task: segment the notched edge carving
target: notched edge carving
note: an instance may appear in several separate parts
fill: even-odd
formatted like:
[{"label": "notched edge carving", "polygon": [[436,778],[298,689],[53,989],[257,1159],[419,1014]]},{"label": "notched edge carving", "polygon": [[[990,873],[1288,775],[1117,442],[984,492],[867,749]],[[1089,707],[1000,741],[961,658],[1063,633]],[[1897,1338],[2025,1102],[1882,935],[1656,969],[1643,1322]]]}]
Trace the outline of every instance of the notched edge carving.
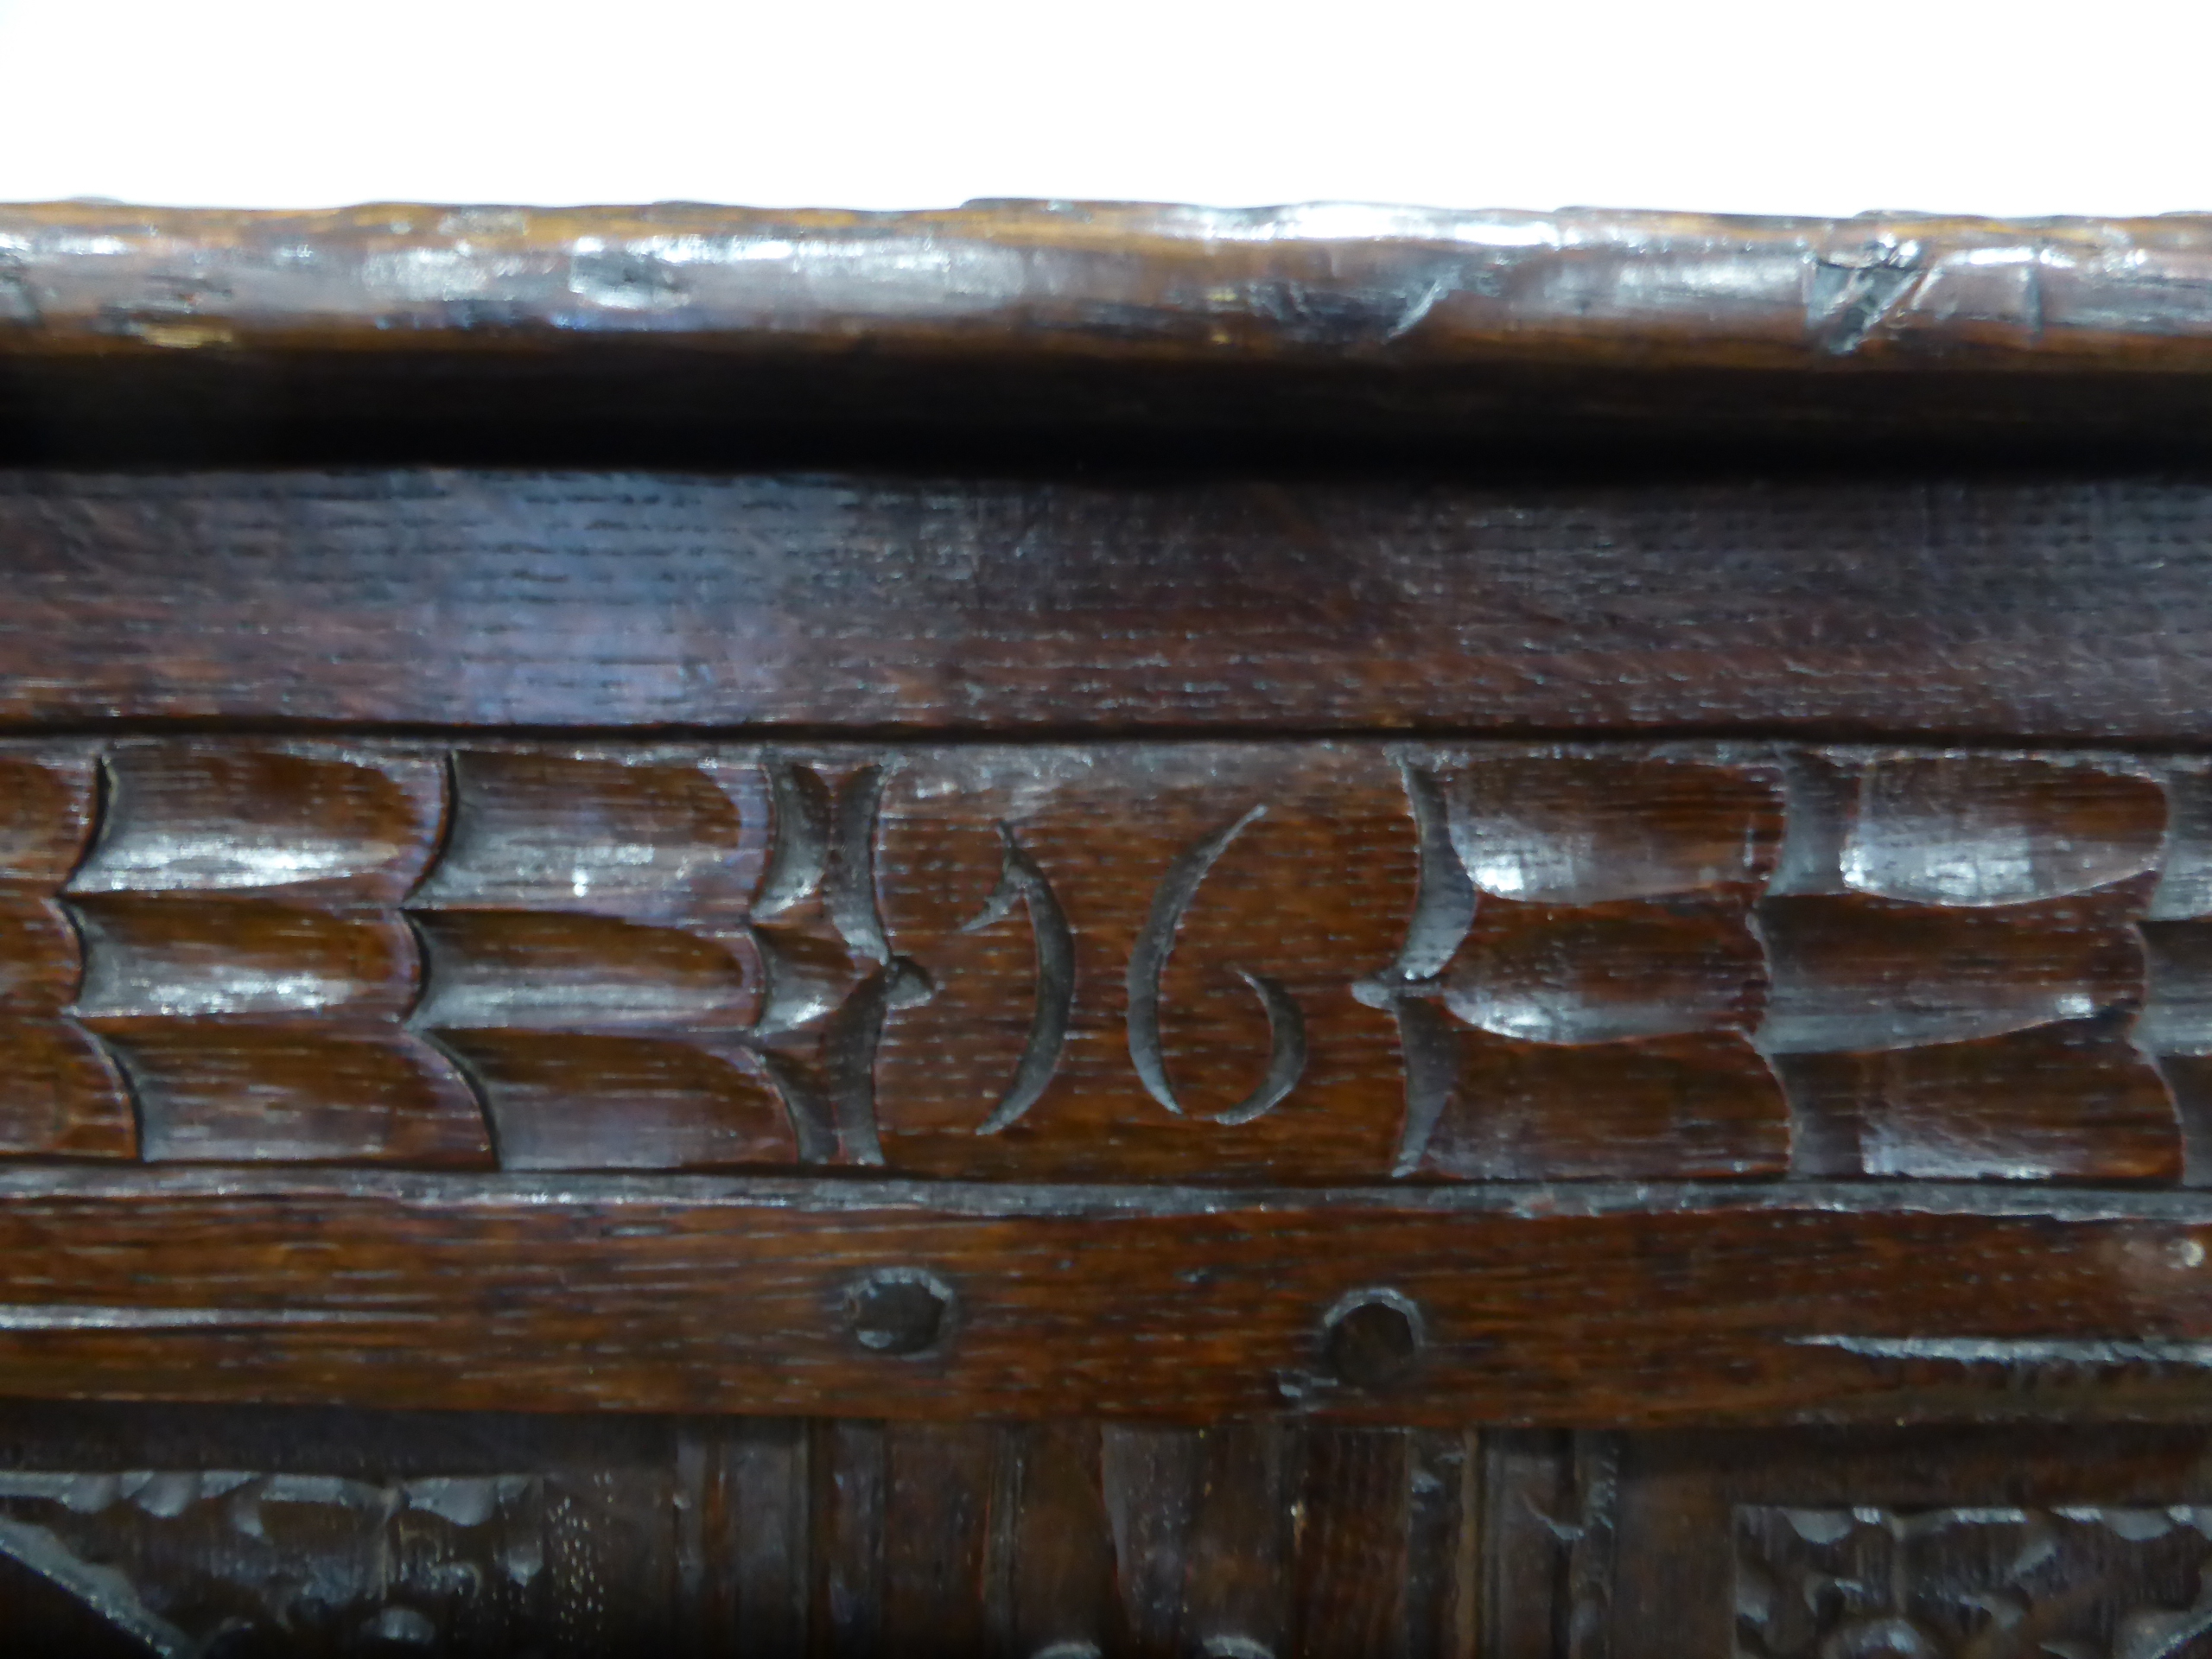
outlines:
[{"label": "notched edge carving", "polygon": [[1398,764],[1415,828],[1418,868],[1415,901],[1400,954],[1389,967],[1354,984],[1351,993],[1363,1005],[1391,1012],[1397,1024],[1406,1086],[1405,1115],[1392,1175],[1406,1177],[1416,1172],[1458,1082],[1462,1052],[1459,1034],[1448,1018],[1424,999],[1435,994],[1436,977],[1455,956],[1472,927],[1478,903],[1476,890],[1451,835],[1449,809],[1443,786],[1435,773],[1401,757]]}]

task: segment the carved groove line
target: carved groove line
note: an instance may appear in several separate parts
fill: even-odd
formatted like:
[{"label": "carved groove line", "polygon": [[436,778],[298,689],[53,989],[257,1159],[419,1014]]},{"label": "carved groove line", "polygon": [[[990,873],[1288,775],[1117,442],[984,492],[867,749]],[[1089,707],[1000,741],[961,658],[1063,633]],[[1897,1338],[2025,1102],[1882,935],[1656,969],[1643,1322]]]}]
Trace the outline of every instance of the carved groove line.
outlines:
[{"label": "carved groove line", "polygon": [[68,871],[54,889],[52,904],[65,921],[75,955],[72,1003],[59,1017],[85,1041],[105,1065],[128,1116],[132,1148],[142,1153],[147,1143],[146,1114],[141,1094],[124,1053],[79,1017],[91,970],[92,956],[86,921],[81,908],[65,896],[85,868],[93,861],[111,817],[108,810],[114,791],[113,772],[106,755],[98,755],[92,761],[91,825]]},{"label": "carved groove line", "polygon": [[994,1135],[1020,1120],[1042,1096],[1058,1069],[1071,1021],[1075,988],[1074,934],[1044,873],[1020,845],[1012,829],[1002,822],[998,827],[1004,849],[1001,878],[982,911],[963,927],[969,933],[992,926],[1009,915],[1017,901],[1027,910],[1034,941],[1036,968],[1035,1006],[1030,1030],[1009,1089],[976,1133]]},{"label": "carved groove line", "polygon": [[450,751],[442,757],[438,766],[442,786],[439,818],[427,859],[399,913],[413,950],[415,990],[400,1023],[406,1030],[447,1064],[473,1096],[493,1163],[503,1166],[508,1163],[497,1115],[492,1111],[486,1088],[466,1057],[447,1045],[435,1030],[424,1027],[419,1020],[434,995],[432,956],[415,902],[451,853],[457,828],[460,791],[457,759]]}]

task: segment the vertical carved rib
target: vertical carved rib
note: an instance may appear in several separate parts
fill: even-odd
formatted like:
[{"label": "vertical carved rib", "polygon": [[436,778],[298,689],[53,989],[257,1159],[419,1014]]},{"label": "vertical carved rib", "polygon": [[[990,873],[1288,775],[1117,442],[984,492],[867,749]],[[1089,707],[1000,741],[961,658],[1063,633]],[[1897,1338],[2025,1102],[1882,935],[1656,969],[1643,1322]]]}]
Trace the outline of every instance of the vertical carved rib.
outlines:
[{"label": "vertical carved rib", "polygon": [[80,938],[59,896],[97,830],[99,793],[96,764],[91,751],[73,746],[10,747],[0,752],[0,1154],[127,1158],[137,1152],[137,1131],[124,1077],[105,1046],[67,1013],[79,988],[84,967]]},{"label": "vertical carved rib", "polygon": [[998,825],[1005,852],[999,881],[982,912],[962,929],[969,933],[995,925],[1010,913],[1017,901],[1026,906],[1034,940],[1036,957],[1035,1007],[1027,1039],[1010,1088],[976,1133],[994,1135],[1020,1120],[1044,1093],[1057,1069],[1070,1027],[1074,995],[1074,945],[1071,930],[1044,873],[1020,846],[1009,825]]},{"label": "vertical carved rib", "polygon": [[1434,772],[1402,759],[1399,766],[1415,830],[1418,870],[1414,906],[1399,955],[1388,969],[1355,984],[1352,995],[1366,1006],[1390,1010],[1397,1026],[1405,1083],[1405,1113],[1392,1174],[1402,1178],[1417,1171],[1458,1082],[1461,1045],[1448,1020],[1422,999],[1438,995],[1435,981],[1465,941],[1477,913],[1477,893],[1452,839],[1449,810],[1441,782]]},{"label": "vertical carved rib", "polygon": [[[874,1097],[874,1067],[885,1024],[893,1013],[929,1001],[935,987],[919,965],[892,952],[875,890],[874,845],[887,766],[876,761],[859,765],[834,785],[813,767],[777,756],[766,762],[775,809],[775,835],[760,895],[753,903],[752,934],[763,967],[764,996],[760,1016],[739,1039],[753,1051],[785,1109],[804,1161],[826,1162],[839,1155],[865,1166],[885,1163]],[[855,982],[855,965],[875,964]]]},{"label": "vertical carved rib", "polygon": [[1447,1017],[1428,1002],[1403,995],[1390,1003],[1399,1031],[1406,1091],[1405,1118],[1392,1175],[1402,1179],[1419,1171],[1438,1124],[1458,1087],[1462,1060],[1460,1039]]},{"label": "vertical carved rib", "polygon": [[2171,763],[2162,776],[2168,809],[2160,874],[2144,918],[2137,925],[2148,966],[2145,1002],[2134,1033],[2136,1044],[2152,1060],[2172,1097],[2183,1141],[2183,1182],[2195,1187],[2212,1185],[2212,777],[2201,760]]},{"label": "vertical carved rib", "polygon": [[752,908],[753,916],[763,919],[777,918],[818,892],[829,865],[833,802],[829,786],[817,772],[785,759],[767,763],[774,818],[774,841],[762,886]]},{"label": "vertical carved rib", "polygon": [[934,988],[918,966],[903,958],[894,958],[868,976],[831,1018],[823,1033],[821,1069],[828,1081],[830,1101],[842,1150],[848,1158],[864,1166],[881,1166],[885,1160],[879,1132],[874,1097],[874,1062],[885,1021],[893,1010],[917,1006],[929,998]]},{"label": "vertical carved rib", "polygon": [[[1166,1076],[1160,1020],[1160,985],[1178,927],[1209,870],[1240,833],[1267,810],[1263,804],[1254,806],[1234,822],[1194,845],[1173,862],[1160,882],[1146,924],[1133,949],[1127,973],[1128,1049],[1133,1062],[1151,1097],[1178,1116],[1186,1116]],[[1228,1126],[1247,1122],[1262,1116],[1288,1095],[1302,1074],[1307,1059],[1304,1020],[1295,1001],[1279,982],[1240,968],[1234,969],[1257,995],[1268,1016],[1270,1036],[1269,1064],[1262,1082],[1237,1104],[1210,1119]]]},{"label": "vertical carved rib", "polygon": [[1607,1659],[1612,1650],[1612,1603],[1620,1503],[1621,1437],[1613,1433],[1580,1432],[1573,1437],[1572,1471],[1580,1508],[1569,1554],[1567,1589],[1567,1637],[1565,1659]]},{"label": "vertical carved rib", "polygon": [[1366,982],[1378,989],[1389,980],[1408,984],[1432,980],[1452,960],[1474,921],[1477,905],[1476,890],[1452,842],[1449,813],[1442,786],[1434,772],[1402,760],[1400,768],[1414,825],[1419,859],[1415,905],[1401,954],[1382,980]]},{"label": "vertical carved rib", "polygon": [[758,1052],[758,1060],[782,1105],[797,1144],[798,1162],[812,1165],[829,1164],[836,1160],[839,1147],[835,1105],[811,1068],[794,1056],[765,1048]]},{"label": "vertical carved rib", "polygon": [[871,764],[857,768],[836,792],[834,835],[823,880],[825,907],[832,924],[853,950],[863,958],[884,965],[893,961],[875,889],[874,844],[886,773],[884,766]]}]

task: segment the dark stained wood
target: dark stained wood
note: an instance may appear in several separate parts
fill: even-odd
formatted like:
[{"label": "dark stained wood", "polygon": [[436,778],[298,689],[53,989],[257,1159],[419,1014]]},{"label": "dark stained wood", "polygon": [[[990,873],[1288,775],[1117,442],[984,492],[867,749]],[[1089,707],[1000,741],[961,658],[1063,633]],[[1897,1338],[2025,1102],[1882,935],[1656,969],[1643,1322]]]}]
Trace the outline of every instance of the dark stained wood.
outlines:
[{"label": "dark stained wood", "polygon": [[12,474],[0,480],[0,533],[11,594],[0,616],[0,718],[77,722],[130,718],[482,726],[917,728],[1029,734],[1228,727],[1277,730],[1700,730],[2198,742],[2212,679],[2205,651],[2212,494],[2197,480],[2075,472],[2027,479],[1944,475],[1464,484],[1433,475],[1361,480],[1218,477],[1118,481],[862,475],[735,477],[419,471]]},{"label": "dark stained wood", "polygon": [[1632,465],[1685,453],[1926,456],[1934,449],[2212,455],[2212,232],[2201,214],[2114,222],[1872,215],[1840,221],[1577,211],[1551,214],[1321,205],[1239,210],[1072,202],[987,202],[919,214],[768,212],[685,205],[565,210],[386,205],[318,213],[209,213],[75,202],[0,208],[0,454],[365,460],[404,456],[743,458],[950,453],[982,467],[1021,455],[1134,454],[1173,463],[1254,453],[1458,463],[1532,449]]},{"label": "dark stained wood", "polygon": [[442,332],[489,350],[562,334],[640,334],[701,342],[774,339],[833,353],[919,346],[1116,359],[1371,355],[1401,364],[1541,353],[1783,366],[1866,356],[1916,370],[1944,353],[2019,366],[2116,362],[2169,373],[2199,365],[2212,340],[2212,225],[2202,215],[2021,222],[1928,214],[1821,220],[1576,210],[1554,214],[1325,204],[1246,209],[1051,201],[993,201],[909,213],[741,209],[692,205],[561,209],[385,204],[317,213],[213,213],[72,201],[0,207],[3,348],[25,353],[308,347],[319,343],[386,353]]},{"label": "dark stained wood", "polygon": [[[575,1419],[180,1411],[129,1447],[147,1466],[117,1464],[114,1413],[18,1407],[0,1432],[0,1619],[12,1636],[67,1632],[71,1651],[188,1654],[220,1630],[220,1652],[351,1653],[372,1642],[464,1653],[616,1656],[651,1641],[683,1656],[895,1652],[970,1659],[1253,1653],[1332,1659],[1471,1659],[1474,1614],[1454,1528],[1426,1518],[1473,1501],[1473,1482],[1434,1437],[1405,1430],[1104,1429],[1093,1421],[1031,1427],[631,1419],[614,1427]],[[1431,1618],[1431,1599],[1464,1609],[1465,1629]],[[1169,1623],[1156,1628],[1144,1605],[1164,1594]],[[1186,1473],[1203,1478],[1179,1504],[1171,1489]]]},{"label": "dark stained wood", "polygon": [[[1766,1659],[1869,1654],[2040,1659],[2044,1656],[2195,1656],[2212,1630],[2202,1573],[2212,1559],[2206,1440],[2202,1431],[1953,1428],[1933,1433],[1629,1435],[1611,1441],[1618,1474],[1604,1523],[1612,1540],[1609,1567],[1576,1605],[1564,1580],[1515,1584],[1518,1608],[1492,1608],[1501,1630],[1585,1616],[1580,1647],[1529,1645],[1506,1652],[1597,1654],[1617,1659],[1730,1653]],[[1561,1548],[1548,1513],[1503,1510],[1521,1551]],[[1589,1452],[1556,1448],[1555,1465],[1584,1466]]]},{"label": "dark stained wood", "polygon": [[[2185,1659],[2212,1625],[2202,1592],[2211,1460],[2202,1428],[2062,1428],[1485,1437],[1479,1478],[1418,1432],[1251,1427],[1198,1429],[830,1424],[177,1410],[145,1427],[114,1408],[17,1407],[0,1432],[0,1615],[18,1638],[53,1632],[74,1653],[182,1653],[220,1626],[233,1651],[353,1652],[371,1635],[456,1652],[613,1656],[651,1640],[686,1656],[849,1649],[869,1614],[861,1583],[897,1601],[926,1592],[932,1619],[869,1651],[977,1656],[1272,1653],[1318,1659],[1829,1655],[1854,1653]],[[791,1487],[820,1459],[842,1478],[857,1457],[929,1479]],[[765,1525],[809,1547],[763,1553],[742,1536]],[[1480,1516],[1484,1535],[1421,1519],[1437,1507]],[[1033,1473],[1044,1435],[1058,1471],[1040,1486]],[[1477,1544],[1493,1569],[1478,1585],[1464,1573]]]},{"label": "dark stained wood", "polygon": [[[1287,1190],[1076,1188],[656,1177],[524,1178],[293,1172],[14,1171],[0,1181],[0,1236],[14,1299],[0,1306],[0,1391],[15,1394],[491,1408],[836,1411],[906,1419],[1307,1415],[1363,1423],[1596,1423],[2021,1414],[2183,1417],[2202,1410],[2212,1335],[2202,1289],[2212,1202],[2195,1194],[2075,1195],[1949,1185]],[[1405,1361],[1379,1374],[1346,1365],[1332,1326],[1362,1300],[1405,1310],[1418,1337]],[[869,1280],[907,1287],[899,1296],[855,1297]]]},{"label": "dark stained wood", "polygon": [[0,1628],[27,1652],[456,1653],[1451,1659],[2182,1659],[2212,1649],[2212,221],[1790,220],[998,203],[925,214],[370,207],[324,214],[186,214],[86,203],[0,209]]},{"label": "dark stained wood", "polygon": [[[26,1075],[13,1151],[181,1162],[365,1163],[575,1171],[847,1167],[971,1179],[1284,1181],[1955,1178],[2172,1184],[2203,1172],[2196,1073],[2207,1046],[2202,866],[2212,853],[2196,761],[2166,756],[1700,742],[1420,745],[1358,741],[928,747],[289,741],[204,737],[34,742],[2,753],[36,777],[109,777],[108,806],[25,792],[7,1002]],[[73,871],[41,848],[90,845]]]}]

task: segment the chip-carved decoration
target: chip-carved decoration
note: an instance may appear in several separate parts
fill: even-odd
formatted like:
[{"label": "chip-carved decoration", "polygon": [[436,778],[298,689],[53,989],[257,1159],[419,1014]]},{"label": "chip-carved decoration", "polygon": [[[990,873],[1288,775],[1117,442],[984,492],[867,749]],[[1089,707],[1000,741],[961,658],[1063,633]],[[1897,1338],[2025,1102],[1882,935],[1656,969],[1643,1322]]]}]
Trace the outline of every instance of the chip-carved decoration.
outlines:
[{"label": "chip-carved decoration", "polygon": [[461,750],[451,758],[452,818],[445,854],[405,905],[423,944],[428,982],[409,1023],[453,1056],[481,1093],[505,1166],[519,1168],[683,1167],[789,1162],[801,1144],[825,1162],[834,1145],[810,1099],[787,1116],[747,1033],[761,1023],[770,999],[749,911],[769,842],[768,801],[758,767],[648,754],[620,757],[554,751]]},{"label": "chip-carved decoration", "polygon": [[2181,1152],[2171,1098],[2135,1026],[2147,995],[2143,921],[2152,911],[2167,833],[2166,789],[2151,770],[2099,758],[1882,754],[1797,757],[1788,863],[1760,910],[1774,990],[1762,1039],[1800,1110],[1799,1166],[1808,1173],[1948,1178],[2166,1179],[2179,1173]]},{"label": "chip-carved decoration", "polygon": [[1735,1513],[1735,1592],[1738,1659],[2183,1659],[2212,1642],[2212,1510],[2201,1506],[1897,1509],[1745,1506]]},{"label": "chip-carved decoration", "polygon": [[287,1651],[351,1653],[446,1647],[489,1651],[512,1624],[548,1623],[549,1556],[563,1546],[562,1497],[543,1475],[429,1477],[383,1483],[319,1473],[185,1469],[97,1472],[0,1470],[0,1552],[39,1574],[161,1659],[186,1659],[231,1645],[281,1642]]},{"label": "chip-carved decoration", "polygon": [[473,1090],[447,1058],[404,1028],[421,977],[415,944],[398,908],[433,858],[446,808],[444,765],[437,756],[338,746],[146,743],[116,745],[101,756],[106,799],[96,841],[66,888],[86,956],[73,1013],[119,1060],[137,1101],[143,1155],[151,1160],[390,1160],[438,1166],[486,1165],[492,1155]]},{"label": "chip-carved decoration", "polygon": [[1492,1179],[1780,1173],[1789,1164],[1789,1112],[1778,1084],[1753,1042],[1764,1009],[1767,976],[1751,914],[1782,841],[1779,776],[1770,764],[1725,764],[1687,757],[1501,753],[1403,765],[1423,862],[1414,918],[1398,960],[1356,994],[1396,1014],[1406,1052],[1408,1112],[1394,1172]]},{"label": "chip-carved decoration", "polygon": [[109,1052],[69,1012],[83,968],[78,935],[58,899],[92,834],[99,790],[97,757],[87,749],[27,745],[0,753],[0,1153],[126,1158],[137,1153],[137,1139],[126,1087]]},{"label": "chip-carved decoration", "polygon": [[10,1155],[593,1170],[855,1166],[965,1179],[1374,1180],[1899,1178],[2171,1183],[2212,1172],[2212,769],[2190,758],[1735,743],[748,746],[134,738],[0,745],[0,1151]]}]

